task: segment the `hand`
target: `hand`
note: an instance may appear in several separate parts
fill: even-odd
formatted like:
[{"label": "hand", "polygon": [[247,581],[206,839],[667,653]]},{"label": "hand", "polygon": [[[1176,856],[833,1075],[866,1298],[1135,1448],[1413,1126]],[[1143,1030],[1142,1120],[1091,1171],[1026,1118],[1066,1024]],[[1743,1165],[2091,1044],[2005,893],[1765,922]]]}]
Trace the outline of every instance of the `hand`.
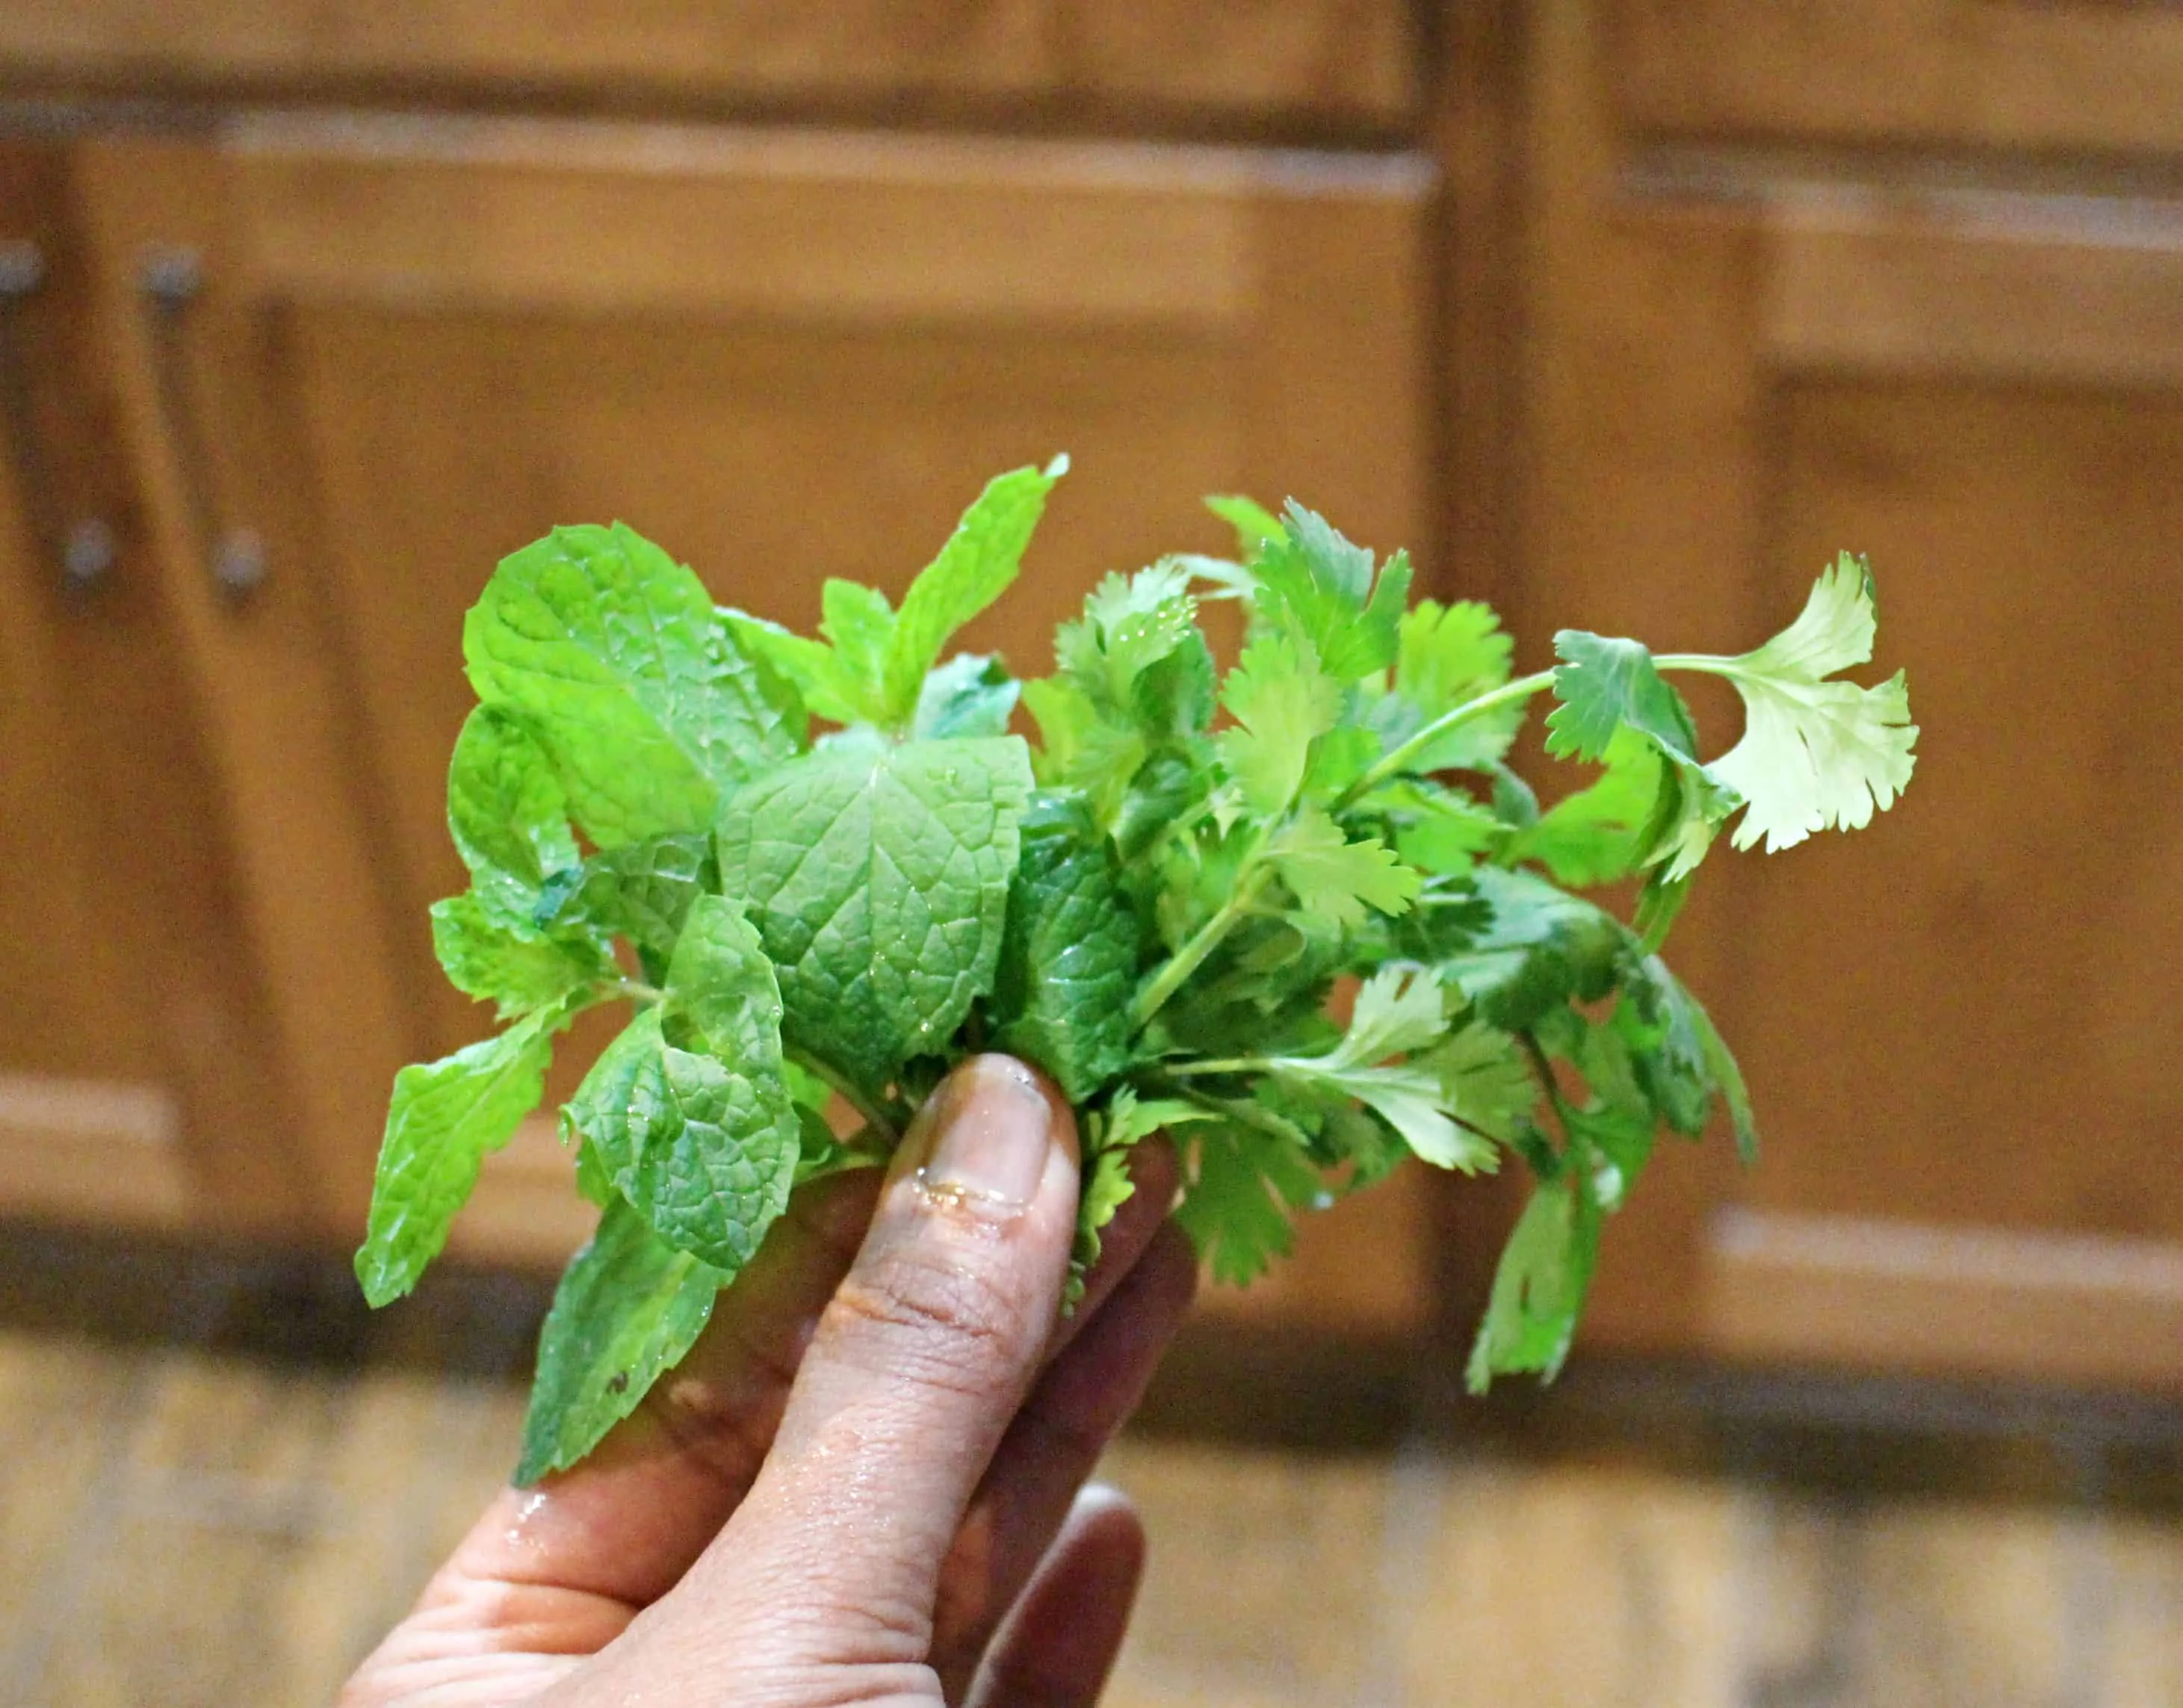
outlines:
[{"label": "hand", "polygon": [[1121,1642],[1143,1556],[1142,1529],[1120,1496],[1083,1486],[1187,1308],[1195,1274],[1186,1242],[1163,1219],[1176,1184],[1172,1152],[1149,1142],[1132,1157],[1137,1189],[1114,1221],[1079,1310],[1058,1314],[1078,1199],[1079,1154],[1071,1112],[1045,1082],[1011,1059],[986,1055],[960,1065],[914,1124],[883,1182],[871,1171],[819,1181],[795,1197],[692,1349],[584,1464],[531,1491],[506,1490],[489,1508],[403,1622],[349,1682],[343,1708],[482,1708],[482,1705],[731,1705],[736,1708],[1090,1708]]}]

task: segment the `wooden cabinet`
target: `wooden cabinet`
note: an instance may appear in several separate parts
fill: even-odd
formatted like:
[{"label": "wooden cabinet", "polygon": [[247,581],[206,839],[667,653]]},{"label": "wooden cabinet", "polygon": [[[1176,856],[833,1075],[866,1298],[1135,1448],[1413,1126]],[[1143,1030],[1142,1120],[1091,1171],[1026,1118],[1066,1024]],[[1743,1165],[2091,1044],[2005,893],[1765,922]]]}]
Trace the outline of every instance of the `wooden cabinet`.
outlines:
[{"label": "wooden cabinet", "polygon": [[[2183,147],[2183,32],[2156,9],[1834,3],[1784,8],[1565,3],[1531,8],[1503,45],[1525,98],[1499,116],[1511,172],[1496,214],[1519,341],[1475,340],[1523,433],[1473,502],[1506,526],[1519,633],[1559,621],[1734,649],[1780,626],[1837,548],[1869,554],[1881,587],[1883,668],[1907,663],[1922,738],[1918,779],[1897,809],[1864,834],[1726,864],[1679,932],[1680,957],[1745,1060],[1769,1140],[1761,1166],[1740,1176],[1721,1150],[1675,1153],[1608,1237],[1590,1344],[1791,1361],[2174,1386],[2183,1380],[2183,1186],[2167,1157],[2182,1119],[2166,972],[2183,953],[2183,712],[2164,682],[2183,625],[2183,201],[2156,186]],[[2130,151],[2127,159],[2061,164],[2036,149],[2059,142]],[[1735,733],[1733,702],[1701,706],[1722,743]]]},{"label": "wooden cabinet", "polygon": [[[1067,450],[1075,460],[1017,589],[967,640],[1042,673],[1054,629],[1101,574],[1225,536],[1197,501],[1212,490],[1305,494],[1364,540],[1425,542],[1429,168],[1419,156],[1315,157],[1233,147],[1001,141],[564,120],[233,114],[193,139],[94,133],[68,145],[66,172],[129,450],[141,463],[180,656],[196,685],[244,906],[296,1088],[317,1230],[338,1239],[359,1225],[387,1079],[403,1060],[446,1053],[486,1030],[485,1012],[447,988],[431,959],[425,908],[463,884],[442,817],[446,757],[472,698],[460,665],[460,619],[497,558],[562,520],[625,519],[697,566],[719,598],[810,627],[824,576],[851,575],[899,593],[990,472]],[[1397,1332],[1425,1320],[1424,1227],[1414,1188],[1350,1210],[1288,1286],[1325,1323]],[[542,1121],[494,1163],[457,1245],[474,1256],[558,1260],[591,1219],[569,1188],[568,1160]],[[608,1015],[563,1049],[563,1095],[614,1024]]]}]

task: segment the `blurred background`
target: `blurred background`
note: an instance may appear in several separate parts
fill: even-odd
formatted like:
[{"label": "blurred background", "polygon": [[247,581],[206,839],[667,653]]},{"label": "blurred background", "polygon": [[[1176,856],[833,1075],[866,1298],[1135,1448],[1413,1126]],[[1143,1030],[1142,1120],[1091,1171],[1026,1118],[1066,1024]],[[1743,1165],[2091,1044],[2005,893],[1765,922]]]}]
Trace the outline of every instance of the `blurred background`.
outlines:
[{"label": "blurred background", "polygon": [[1672,1149],[1614,1225],[1578,1357],[1557,1388],[1460,1398],[1460,1360],[1511,1202],[1499,1188],[1405,1177],[1310,1227],[1294,1264],[1251,1296],[1209,1298],[1111,1471],[1147,1509],[1155,1566],[1114,1705],[2148,1705],[2183,1700],[2183,1099],[2174,995],[2183,909],[2183,9],[2093,0],[804,0],[492,6],[482,0],[3,0],[0,62],[0,1700],[16,1705],[324,1702],[508,1470],[538,1313],[587,1220],[543,1122],[493,1161],[448,1264],[411,1303],[369,1318],[347,1277],[392,1071],[482,1031],[433,965],[424,909],[463,881],[441,818],[445,757],[466,708],[459,619],[497,558],[561,521],[626,519],[696,566],[719,598],[807,625],[828,574],[902,587],[989,473],[1068,450],[1074,459],[1018,590],[974,638],[1041,674],[1053,623],[1102,571],[1223,541],[1199,494],[1296,495],[1381,550],[1408,543],[1437,593],[1495,601],[1534,668],[1563,625],[1735,652],[1780,627],[1838,548],[1874,560],[1886,670],[1908,665],[1924,737],[1916,787],[1867,834],[1714,865],[1672,949],[1747,1067],[1768,1146],[1749,1174],[1719,1142]]}]

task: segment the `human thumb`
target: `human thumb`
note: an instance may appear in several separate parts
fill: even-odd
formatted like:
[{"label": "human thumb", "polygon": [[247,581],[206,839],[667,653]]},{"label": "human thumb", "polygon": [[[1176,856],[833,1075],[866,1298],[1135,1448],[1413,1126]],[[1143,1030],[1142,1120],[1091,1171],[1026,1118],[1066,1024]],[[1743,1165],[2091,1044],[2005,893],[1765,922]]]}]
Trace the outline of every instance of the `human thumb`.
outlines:
[{"label": "human thumb", "polygon": [[916,1665],[928,1650],[939,1574],[974,1491],[1036,1376],[1057,1321],[1075,1221],[1080,1161],[1073,1115],[1059,1093],[1030,1069],[1007,1056],[983,1055],[964,1062],[939,1088],[903,1141],[859,1255],[821,1320],[798,1374],[773,1450],[747,1502],[675,1595],[728,1615],[730,1603],[762,1596],[765,1619],[706,1620],[716,1628],[741,1627],[741,1661],[802,1667]]}]

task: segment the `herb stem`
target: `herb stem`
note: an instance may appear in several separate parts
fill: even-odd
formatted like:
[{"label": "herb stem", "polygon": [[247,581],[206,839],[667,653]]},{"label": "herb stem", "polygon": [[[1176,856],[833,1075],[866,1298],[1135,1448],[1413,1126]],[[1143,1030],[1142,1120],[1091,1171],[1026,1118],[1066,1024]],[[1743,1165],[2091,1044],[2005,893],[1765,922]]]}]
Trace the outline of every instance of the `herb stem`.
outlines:
[{"label": "herb stem", "polygon": [[660,988],[639,980],[623,978],[605,985],[602,988],[608,995],[622,997],[641,1003],[655,1004],[664,999],[664,992]]},{"label": "herb stem", "polygon": [[843,1072],[807,1050],[793,1047],[784,1047],[784,1056],[820,1080],[845,1099],[871,1131],[883,1139],[890,1150],[899,1143],[901,1127],[883,1106],[872,1099]]},{"label": "herb stem", "polygon": [[1334,804],[1331,810],[1337,815],[1380,784],[1407,770],[1417,757],[1447,732],[1509,704],[1519,702],[1553,686],[1555,672],[1551,669],[1512,681],[1449,709],[1384,755],[1345,790]]},{"label": "herb stem", "polygon": [[1258,864],[1254,854],[1232,896],[1174,955],[1140,991],[1132,1006],[1132,1022],[1140,1030],[1153,1017],[1247,912],[1267,881],[1270,869]]},{"label": "herb stem", "polygon": [[1271,1064],[1264,1059],[1251,1058],[1226,1059],[1164,1063],[1162,1071],[1169,1077],[1179,1079],[1197,1077],[1264,1072],[1269,1070]]}]

